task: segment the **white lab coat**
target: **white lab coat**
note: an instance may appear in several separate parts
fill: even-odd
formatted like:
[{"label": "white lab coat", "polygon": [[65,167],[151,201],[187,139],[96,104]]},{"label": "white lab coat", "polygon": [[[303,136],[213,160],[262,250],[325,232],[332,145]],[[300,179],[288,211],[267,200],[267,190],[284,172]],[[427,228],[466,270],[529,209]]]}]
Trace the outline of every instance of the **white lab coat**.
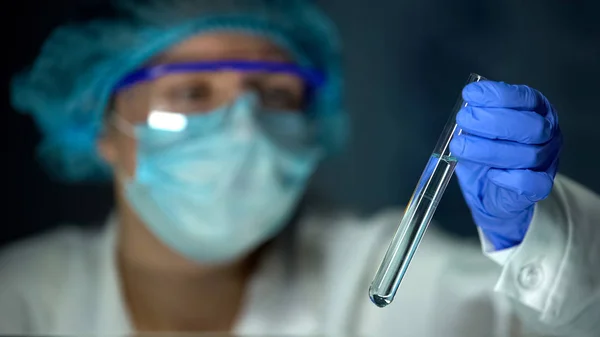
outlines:
[{"label": "white lab coat", "polygon": [[[368,287],[401,216],[401,211],[389,211],[367,220],[348,214],[309,214],[297,225],[294,235],[282,235],[265,256],[254,277],[235,331],[240,335],[348,335],[444,337],[478,337],[531,336],[526,330],[537,327],[569,336],[600,336],[600,198],[564,177],[558,177],[552,195],[537,205],[533,222],[525,240],[520,246],[509,250],[490,253],[487,241],[482,236],[484,255],[476,242],[456,239],[443,233],[434,226],[430,227],[393,303],[385,309],[375,307],[368,299]],[[120,289],[115,264],[115,223],[111,220],[102,230],[65,228],[15,245],[0,255],[0,334],[87,335],[112,335],[127,334],[133,331]]]}]

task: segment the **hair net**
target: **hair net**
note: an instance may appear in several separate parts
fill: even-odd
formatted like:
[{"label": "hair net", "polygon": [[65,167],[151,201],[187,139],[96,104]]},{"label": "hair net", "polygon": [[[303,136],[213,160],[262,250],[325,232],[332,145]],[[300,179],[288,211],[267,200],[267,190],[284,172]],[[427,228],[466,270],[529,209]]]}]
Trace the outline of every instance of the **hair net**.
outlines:
[{"label": "hair net", "polygon": [[113,87],[120,79],[165,49],[195,34],[217,30],[231,30],[262,35],[289,51],[300,65],[319,68],[327,75],[327,84],[317,92],[313,105],[321,143],[329,152],[338,151],[343,144],[347,127],[341,104],[340,46],[333,25],[309,0],[120,0],[113,3],[117,16],[81,23],[74,23],[58,27],[46,41],[32,67],[13,79],[12,104],[16,109],[32,115],[43,135],[38,152],[43,162],[56,177],[70,182],[110,178],[108,168],[99,157],[94,145],[102,127],[103,115]]}]

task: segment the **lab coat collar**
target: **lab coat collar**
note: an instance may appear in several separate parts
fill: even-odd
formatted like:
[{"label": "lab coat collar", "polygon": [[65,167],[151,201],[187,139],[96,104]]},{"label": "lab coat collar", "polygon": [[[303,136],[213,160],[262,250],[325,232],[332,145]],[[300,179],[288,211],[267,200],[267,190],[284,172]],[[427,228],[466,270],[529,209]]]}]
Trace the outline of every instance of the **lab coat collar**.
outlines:
[{"label": "lab coat collar", "polygon": [[[298,287],[299,279],[293,275],[299,271],[295,267],[294,255],[296,226],[292,224],[267,247],[260,261],[256,271],[250,281],[248,291],[236,325],[233,332],[238,335],[262,334],[274,331],[289,331],[293,332],[302,331],[312,332],[316,331],[318,324],[314,316],[314,312],[296,298],[302,294]],[[118,272],[116,255],[117,247],[118,223],[116,214],[111,214],[101,235],[99,268],[101,269],[99,291],[97,292],[98,314],[96,322],[96,331],[104,333],[108,330],[116,335],[129,335],[135,331],[124,301],[120,279]]]},{"label": "lab coat collar", "polygon": [[109,329],[113,330],[115,335],[121,334],[124,335],[131,334],[134,330],[123,297],[120,279],[118,272],[116,255],[117,245],[117,217],[114,213],[110,215],[103,231],[100,243],[100,263],[99,267],[103,272],[99,275],[101,279],[97,294],[98,297],[97,302],[99,306],[97,324],[96,330],[105,334]]}]

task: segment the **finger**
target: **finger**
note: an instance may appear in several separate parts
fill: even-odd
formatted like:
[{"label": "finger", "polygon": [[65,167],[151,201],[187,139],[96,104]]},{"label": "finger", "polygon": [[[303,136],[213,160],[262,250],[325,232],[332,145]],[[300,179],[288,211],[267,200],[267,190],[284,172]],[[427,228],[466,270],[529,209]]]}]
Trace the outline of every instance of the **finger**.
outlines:
[{"label": "finger", "polygon": [[538,111],[538,108],[543,105],[545,100],[541,94],[536,90],[524,85],[513,85],[502,82],[488,81],[480,81],[466,85],[462,93],[463,99],[470,105],[478,107],[505,108],[530,111]]},{"label": "finger", "polygon": [[511,191],[523,197],[532,202],[536,202],[545,199],[551,192],[553,185],[553,177],[549,174],[545,172],[537,172],[529,170],[512,170],[492,169],[488,171],[487,176],[492,183],[500,187]]},{"label": "finger", "polygon": [[540,145],[530,145],[501,140],[492,140],[472,135],[463,135],[465,134],[453,138],[450,144],[450,150],[453,157],[493,168],[510,169],[529,169],[542,170],[547,168],[556,156],[555,151],[557,147],[550,144]]},{"label": "finger", "polygon": [[551,138],[553,134],[553,126],[551,122],[540,115],[532,111],[522,111],[504,108],[485,108],[473,106],[466,106],[459,111],[456,118],[456,122],[463,131],[470,134],[485,138],[507,140],[527,144],[542,144],[548,142]]}]

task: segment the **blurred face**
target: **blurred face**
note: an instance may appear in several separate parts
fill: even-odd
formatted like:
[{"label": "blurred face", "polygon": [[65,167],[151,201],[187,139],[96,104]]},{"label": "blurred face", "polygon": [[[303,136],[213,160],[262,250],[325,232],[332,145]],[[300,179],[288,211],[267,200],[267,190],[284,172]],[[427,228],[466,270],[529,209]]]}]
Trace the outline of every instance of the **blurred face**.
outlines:
[{"label": "blurred face", "polygon": [[[150,112],[158,110],[182,113],[205,113],[232,101],[242,93],[251,90],[257,94],[264,108],[275,111],[297,111],[302,109],[304,104],[305,88],[304,83],[295,76],[283,74],[272,74],[267,76],[257,73],[229,71],[195,72],[171,74],[151,81],[139,83],[118,93],[114,99],[113,110],[108,114],[116,114],[128,124],[134,125],[146,122]],[[269,61],[284,62],[289,61],[289,56],[282,50],[266,39],[249,35],[236,33],[215,33],[194,37],[170,49],[153,60],[150,65],[172,64],[186,62],[232,60]],[[132,177],[136,166],[136,140],[132,135],[118,130],[111,121],[109,115],[106,135],[99,142],[100,153],[113,166],[117,175]]]},{"label": "blurred face", "polygon": [[310,119],[303,112],[306,98],[315,81],[304,69],[293,65],[287,54],[265,39],[243,34],[214,33],[191,38],[160,55],[143,68],[128,75],[117,86],[113,107],[107,116],[107,131],[99,142],[100,152],[113,167],[116,179],[118,206],[128,220],[123,226],[136,232],[125,236],[141,243],[139,228],[148,228],[164,243],[175,251],[199,263],[219,263],[233,260],[251,251],[276,234],[285,226],[287,217],[295,208],[320,157]]}]

